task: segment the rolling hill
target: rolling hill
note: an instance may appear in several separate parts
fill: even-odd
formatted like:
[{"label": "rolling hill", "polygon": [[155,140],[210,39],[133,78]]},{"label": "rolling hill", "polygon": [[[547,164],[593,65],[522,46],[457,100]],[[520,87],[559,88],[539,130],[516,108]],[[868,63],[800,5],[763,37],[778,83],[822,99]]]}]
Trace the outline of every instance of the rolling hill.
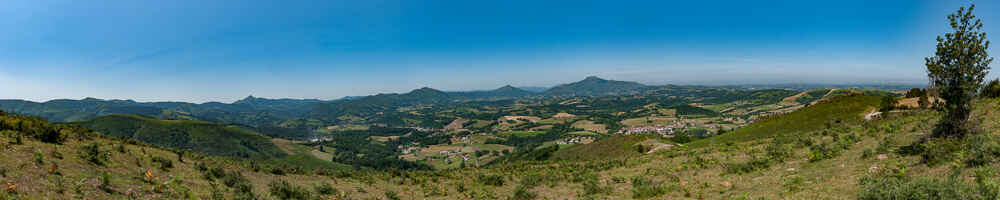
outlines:
[{"label": "rolling hill", "polygon": [[493,90],[479,91],[457,92],[449,92],[451,95],[467,99],[507,99],[528,97],[530,96],[537,95],[538,93],[529,91],[516,87],[508,85]]},{"label": "rolling hill", "polygon": [[639,93],[647,89],[651,89],[648,86],[634,82],[609,80],[602,79],[595,76],[590,76],[582,80],[577,82],[555,86],[544,92],[545,95],[556,96],[593,96],[616,95],[630,94]]},{"label": "rolling hill", "polygon": [[146,143],[167,147],[189,150],[210,155],[250,158],[270,158],[287,156],[269,138],[258,133],[234,126],[219,125],[206,122],[186,120],[182,121],[162,120],[136,115],[115,114],[73,123],[81,126],[89,128],[101,133],[112,136],[132,139]]},{"label": "rolling hill", "polygon": [[68,122],[84,120],[114,114],[134,114],[154,117],[161,119],[170,119],[199,120],[227,124],[243,124],[257,126],[271,126],[276,125],[282,121],[298,116],[314,107],[313,105],[324,101],[307,99],[271,99],[251,97],[229,104],[217,102],[208,102],[199,104],[183,102],[138,102],[130,100],[105,100],[93,98],[87,98],[79,100],[62,99],[43,102],[35,102],[20,100],[0,100],[0,109],[16,113],[42,117],[54,122]]}]

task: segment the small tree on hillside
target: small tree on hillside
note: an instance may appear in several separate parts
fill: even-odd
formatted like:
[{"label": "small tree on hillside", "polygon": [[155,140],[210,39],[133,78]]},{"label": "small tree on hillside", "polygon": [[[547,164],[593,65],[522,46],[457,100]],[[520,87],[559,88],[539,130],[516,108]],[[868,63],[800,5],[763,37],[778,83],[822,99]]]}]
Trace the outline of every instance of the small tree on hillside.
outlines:
[{"label": "small tree on hillside", "polygon": [[919,97],[918,100],[918,106],[923,109],[929,108],[930,106],[930,102],[929,102],[927,94],[925,93],[924,95]]},{"label": "small tree on hillside", "polygon": [[983,87],[982,91],[980,95],[985,98],[995,98],[1000,97],[1000,79],[995,79],[991,81],[984,87]]},{"label": "small tree on hillside", "polygon": [[967,123],[971,112],[971,102],[982,85],[983,80],[990,68],[989,64],[993,59],[989,57],[987,51],[989,44],[985,32],[979,32],[983,25],[972,13],[975,5],[971,5],[967,10],[963,7],[947,17],[954,32],[945,33],[944,37],[938,36],[935,56],[925,58],[929,79],[935,87],[940,89],[940,97],[946,101],[944,109],[947,113],[935,131],[934,135],[939,137],[946,136],[964,136],[968,131]]},{"label": "small tree on hillside", "polygon": [[879,111],[882,112],[887,112],[893,110],[898,107],[898,101],[895,97],[889,96],[883,96],[881,100]]}]

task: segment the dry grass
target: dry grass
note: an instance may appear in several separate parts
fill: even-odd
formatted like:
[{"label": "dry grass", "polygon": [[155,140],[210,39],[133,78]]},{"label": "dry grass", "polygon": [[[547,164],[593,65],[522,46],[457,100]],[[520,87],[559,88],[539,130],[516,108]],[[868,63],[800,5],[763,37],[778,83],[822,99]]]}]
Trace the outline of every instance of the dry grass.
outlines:
[{"label": "dry grass", "polygon": [[587,120],[580,120],[571,125],[571,127],[576,128],[585,129],[583,130],[599,133],[607,133],[607,131],[605,125],[601,124],[596,124],[595,122]]},{"label": "dry grass", "polygon": [[463,129],[463,124],[467,123],[469,120],[459,118],[459,119],[454,120],[450,123],[444,127],[444,129],[449,130],[454,130]]}]

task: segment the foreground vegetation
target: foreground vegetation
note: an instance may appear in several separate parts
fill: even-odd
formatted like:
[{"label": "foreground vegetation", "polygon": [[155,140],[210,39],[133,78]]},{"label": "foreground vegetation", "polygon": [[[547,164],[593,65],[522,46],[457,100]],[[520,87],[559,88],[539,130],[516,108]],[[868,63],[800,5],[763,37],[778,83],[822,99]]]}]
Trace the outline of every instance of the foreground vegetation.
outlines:
[{"label": "foreground vegetation", "polygon": [[[291,165],[269,165],[245,159],[209,156],[197,153],[158,147],[131,140],[114,138],[72,125],[50,124],[41,119],[3,113],[0,146],[5,153],[0,156],[0,178],[7,186],[0,194],[5,198],[33,199],[72,198],[109,199],[129,197],[147,199],[317,199],[339,198],[362,199],[559,199],[567,198],[626,199],[664,198],[673,199],[781,198],[862,199],[987,199],[996,197],[1000,155],[998,131],[1000,100],[976,101],[973,114],[981,131],[962,140],[939,140],[919,142],[932,133],[933,123],[943,114],[934,110],[918,109],[892,113],[873,120],[845,120],[841,123],[819,124],[808,131],[743,138],[701,147],[678,146],[668,151],[649,153],[636,151],[635,145],[650,139],[637,136],[610,138],[594,143],[556,151],[553,155],[589,154],[586,150],[603,151],[614,149],[617,153],[580,160],[570,159],[550,159],[499,163],[481,168],[442,170],[304,170]],[[837,101],[869,102],[868,96],[841,98]],[[796,112],[822,112],[816,110],[804,109]]]}]

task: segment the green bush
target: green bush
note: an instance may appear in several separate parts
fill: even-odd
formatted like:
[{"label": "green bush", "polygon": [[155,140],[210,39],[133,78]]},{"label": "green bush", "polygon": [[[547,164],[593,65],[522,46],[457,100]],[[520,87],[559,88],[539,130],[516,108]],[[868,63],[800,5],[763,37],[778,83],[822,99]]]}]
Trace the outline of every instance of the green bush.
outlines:
[{"label": "green bush", "polygon": [[587,196],[599,194],[607,194],[611,192],[613,188],[606,186],[602,186],[598,179],[595,177],[584,179],[582,183],[584,192],[582,196]]},{"label": "green bush", "polygon": [[338,193],[338,190],[328,183],[322,183],[320,184],[316,185],[315,184],[314,189],[317,194],[325,195],[329,195]]},{"label": "green bush", "polygon": [[44,164],[44,154],[39,150],[35,150],[33,154],[34,155],[34,159],[36,164],[40,165]]},{"label": "green bush", "polygon": [[887,112],[896,109],[898,106],[898,101],[895,97],[889,96],[883,96],[880,103],[879,110],[881,112]]},{"label": "green bush", "polygon": [[809,161],[814,162],[832,158],[836,157],[840,154],[841,148],[834,147],[828,143],[824,142],[824,143],[810,147],[810,154]]},{"label": "green bush", "polygon": [[93,142],[93,143],[82,146],[80,154],[81,158],[93,164],[100,166],[104,166],[108,162],[109,158],[109,153],[101,150],[101,143],[97,142]]},{"label": "green bush", "polygon": [[112,188],[111,177],[109,173],[107,172],[103,172],[100,178],[100,184],[98,187],[106,192],[111,193],[115,192],[114,191]]},{"label": "green bush", "polygon": [[531,191],[523,185],[521,186],[516,187],[511,198],[509,199],[516,200],[527,200],[536,199],[538,195],[534,192]]},{"label": "green bush", "polygon": [[396,192],[394,191],[387,191],[384,193],[387,199],[392,200],[400,200],[400,198]]},{"label": "green bush", "polygon": [[857,199],[868,200],[924,200],[947,199],[995,199],[998,197],[983,185],[976,185],[967,183],[953,179],[936,179],[925,177],[913,178],[893,176],[882,176],[878,177],[862,177],[859,182],[860,192]]},{"label": "green bush", "polygon": [[160,169],[164,171],[169,171],[169,169],[173,168],[173,165],[172,160],[157,156],[153,156],[152,158],[152,162],[158,164]]},{"label": "green bush", "polygon": [[244,176],[238,171],[234,170],[229,173],[226,173],[221,179],[227,187],[236,188],[243,192],[248,192],[246,187],[252,188],[248,179]]},{"label": "green bush", "polygon": [[743,163],[731,163],[726,165],[726,172],[733,174],[741,174],[753,172],[764,169],[768,168],[772,165],[771,160],[765,158],[751,157],[747,162]]},{"label": "green bush", "polygon": [[780,162],[792,157],[793,150],[789,145],[796,139],[788,136],[784,136],[782,137],[775,137],[765,148],[767,155],[771,160]]},{"label": "green bush", "polygon": [[990,98],[995,98],[1000,97],[1000,79],[994,79],[988,83],[982,88],[981,93],[980,92],[981,97]]},{"label": "green bush", "polygon": [[975,134],[965,138],[965,151],[968,151],[965,163],[971,166],[982,166],[997,162],[1000,158],[1000,142],[989,135],[985,134]]},{"label": "green bush", "polygon": [[492,186],[503,186],[504,184],[504,177],[501,175],[496,174],[488,175],[480,174],[476,179],[480,184]]},{"label": "green bush", "polygon": [[283,200],[307,200],[311,198],[311,193],[307,190],[301,187],[293,185],[286,181],[282,180],[280,181],[274,181],[269,184],[270,190],[270,195]]},{"label": "green bush", "polygon": [[640,175],[633,177],[631,181],[632,187],[632,199],[646,199],[660,196],[666,194],[669,190],[661,184],[653,181]]}]

